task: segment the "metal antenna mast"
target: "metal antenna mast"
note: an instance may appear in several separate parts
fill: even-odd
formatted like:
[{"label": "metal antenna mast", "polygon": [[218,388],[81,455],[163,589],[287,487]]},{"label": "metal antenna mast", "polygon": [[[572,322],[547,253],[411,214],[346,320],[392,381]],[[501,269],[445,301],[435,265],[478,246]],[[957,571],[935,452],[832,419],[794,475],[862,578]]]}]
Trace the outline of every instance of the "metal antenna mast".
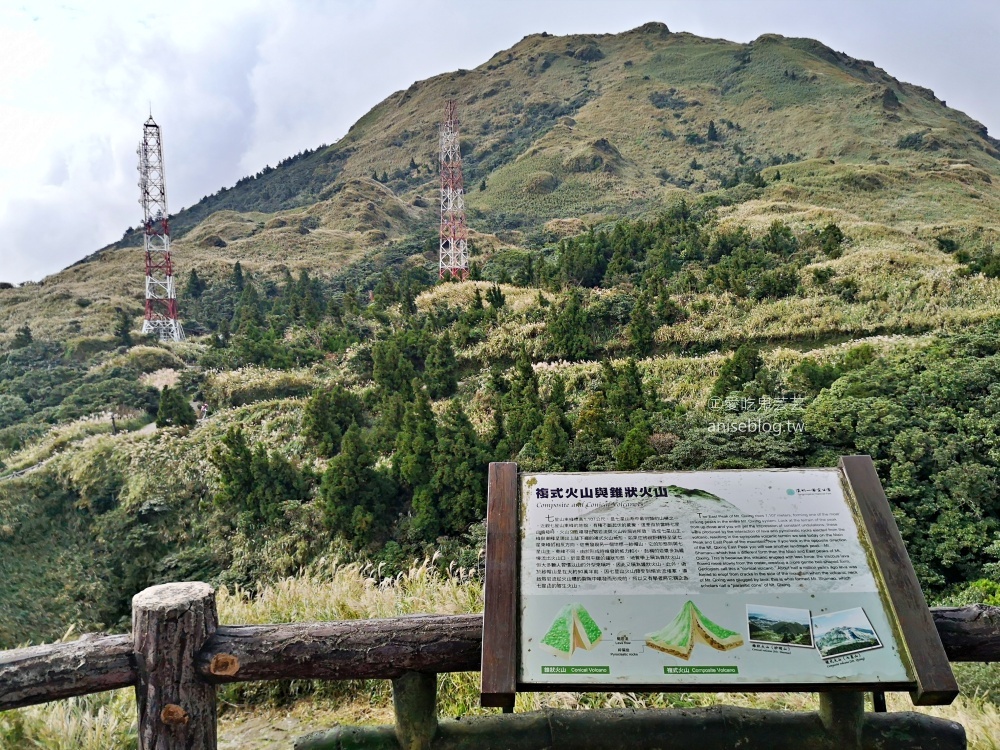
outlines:
[{"label": "metal antenna mast", "polygon": [[178,314],[170,250],[170,242],[161,137],[160,129],[151,116],[143,125],[143,138],[138,148],[140,200],[144,215],[144,242],[146,271],[145,292],[145,318],[141,332],[157,334],[160,340],[184,340],[184,333]]},{"label": "metal antenna mast", "polygon": [[440,129],[441,169],[441,201],[439,278],[458,277],[464,280],[469,276],[467,237],[468,233],[465,215],[461,156],[459,138],[459,121],[457,115],[457,104],[454,99],[446,102],[446,118]]}]

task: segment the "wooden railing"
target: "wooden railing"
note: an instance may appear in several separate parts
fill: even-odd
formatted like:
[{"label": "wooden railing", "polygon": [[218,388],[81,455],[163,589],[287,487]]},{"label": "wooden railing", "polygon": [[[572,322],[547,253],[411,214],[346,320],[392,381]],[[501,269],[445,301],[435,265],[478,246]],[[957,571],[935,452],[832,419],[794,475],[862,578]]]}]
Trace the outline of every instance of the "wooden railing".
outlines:
[{"label": "wooden railing", "polygon": [[[76,696],[134,686],[137,693],[140,750],[173,750],[216,747],[216,685],[231,682],[300,679],[392,679],[402,685],[415,675],[480,670],[482,623],[481,615],[424,615],[375,620],[245,626],[218,626],[213,588],[203,583],[177,583],[152,587],[133,597],[132,635],[88,634],[75,641],[0,652],[0,711]],[[973,605],[965,607],[932,609],[934,620],[950,661],[1000,662],[1000,608]]]}]

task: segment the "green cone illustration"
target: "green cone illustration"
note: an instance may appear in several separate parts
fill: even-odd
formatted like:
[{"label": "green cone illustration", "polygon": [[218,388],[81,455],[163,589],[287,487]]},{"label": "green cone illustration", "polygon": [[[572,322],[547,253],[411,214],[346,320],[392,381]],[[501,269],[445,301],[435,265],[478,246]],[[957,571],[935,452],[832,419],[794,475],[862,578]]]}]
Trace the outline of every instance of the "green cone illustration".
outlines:
[{"label": "green cone illustration", "polygon": [[542,649],[552,654],[568,659],[577,648],[591,650],[602,638],[601,629],[582,605],[575,603],[567,605],[560,610],[548,631],[540,643]]}]

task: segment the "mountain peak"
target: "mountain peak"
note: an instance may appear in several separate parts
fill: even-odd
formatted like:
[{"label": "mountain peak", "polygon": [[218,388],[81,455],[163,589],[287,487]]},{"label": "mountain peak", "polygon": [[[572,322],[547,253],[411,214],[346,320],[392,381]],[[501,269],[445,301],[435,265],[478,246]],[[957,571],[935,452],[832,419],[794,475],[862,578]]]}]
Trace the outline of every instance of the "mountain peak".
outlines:
[{"label": "mountain peak", "polygon": [[664,37],[671,33],[666,24],[658,21],[651,21],[624,33],[627,34],[637,34],[652,35]]}]

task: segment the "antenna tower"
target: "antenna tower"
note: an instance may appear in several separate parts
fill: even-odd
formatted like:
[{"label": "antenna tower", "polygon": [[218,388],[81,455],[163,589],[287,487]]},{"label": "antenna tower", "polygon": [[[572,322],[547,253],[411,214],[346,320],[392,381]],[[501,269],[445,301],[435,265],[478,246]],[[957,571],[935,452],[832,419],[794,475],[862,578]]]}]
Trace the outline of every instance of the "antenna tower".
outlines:
[{"label": "antenna tower", "polygon": [[440,129],[441,171],[441,201],[439,278],[458,277],[465,281],[469,274],[467,238],[468,234],[465,215],[461,157],[459,138],[459,121],[457,115],[457,104],[454,99],[446,102],[446,118]]},{"label": "antenna tower", "polygon": [[140,200],[144,215],[144,241],[146,276],[145,287],[145,317],[141,332],[156,334],[160,340],[184,340],[184,333],[178,314],[170,249],[170,241],[160,128],[150,116],[143,126],[143,138],[138,148]]}]

